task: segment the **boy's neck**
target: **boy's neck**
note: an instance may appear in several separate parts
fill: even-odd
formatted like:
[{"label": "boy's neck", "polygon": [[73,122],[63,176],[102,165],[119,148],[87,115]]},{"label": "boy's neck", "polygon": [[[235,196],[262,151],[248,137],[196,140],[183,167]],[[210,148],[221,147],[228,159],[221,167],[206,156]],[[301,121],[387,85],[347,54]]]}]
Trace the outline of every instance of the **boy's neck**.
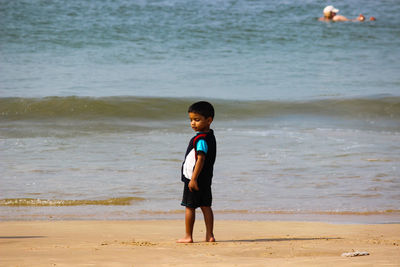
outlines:
[{"label": "boy's neck", "polygon": [[210,132],[211,129],[209,128],[207,129],[206,129],[202,131],[198,131],[197,133],[206,133]]}]

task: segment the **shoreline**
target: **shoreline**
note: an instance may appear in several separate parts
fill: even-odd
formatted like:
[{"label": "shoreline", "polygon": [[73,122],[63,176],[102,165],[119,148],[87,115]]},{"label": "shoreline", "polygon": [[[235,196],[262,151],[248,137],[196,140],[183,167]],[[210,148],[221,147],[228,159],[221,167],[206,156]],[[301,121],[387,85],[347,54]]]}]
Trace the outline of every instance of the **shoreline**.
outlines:
[{"label": "shoreline", "polygon": [[[64,220],[48,221],[0,221],[0,266],[81,266],[85,265],[106,266],[204,266],[205,262],[213,266],[322,266],[337,264],[341,266],[367,265],[380,266],[398,266],[400,262],[400,224],[337,224],[317,222],[215,220],[216,243],[203,242],[205,231],[203,219],[198,216],[194,230],[194,244],[177,244],[176,240],[184,234],[184,220],[84,220],[70,221]],[[353,252],[368,252],[369,256],[351,257],[342,257],[342,253]]]},{"label": "shoreline", "polygon": [[[215,220],[251,221],[274,221],[297,222],[316,222],[338,224],[400,224],[400,212],[396,210],[392,210],[383,212],[338,212],[326,211],[306,212],[284,211],[256,212],[244,210],[214,210]],[[0,217],[0,221],[8,222],[15,221],[27,222],[32,221],[138,221],[155,220],[159,221],[168,220],[180,220],[184,218],[184,209],[164,211],[146,211],[118,213],[109,212],[99,213],[99,211],[92,213],[87,209],[77,211],[73,209],[69,212],[63,209],[53,209],[48,211],[40,207],[28,207],[27,210],[16,215],[14,211],[2,210]],[[202,219],[202,213],[198,209],[196,215],[198,219]]]}]

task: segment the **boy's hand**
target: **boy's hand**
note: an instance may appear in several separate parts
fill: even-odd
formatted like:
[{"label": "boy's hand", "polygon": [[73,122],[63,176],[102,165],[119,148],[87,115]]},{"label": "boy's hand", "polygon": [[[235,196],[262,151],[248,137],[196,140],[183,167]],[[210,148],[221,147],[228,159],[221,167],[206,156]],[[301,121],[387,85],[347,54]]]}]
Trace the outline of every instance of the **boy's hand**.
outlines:
[{"label": "boy's hand", "polygon": [[189,189],[191,192],[195,191],[199,191],[199,187],[198,186],[197,181],[196,181],[192,179],[192,181],[191,179],[188,185]]},{"label": "boy's hand", "polygon": [[197,184],[197,179],[204,165],[205,161],[205,157],[206,155],[201,151],[200,151],[197,156],[197,158],[196,162],[192,176],[192,178],[189,183],[188,185],[189,189],[191,192],[195,191],[199,191],[198,182]]}]

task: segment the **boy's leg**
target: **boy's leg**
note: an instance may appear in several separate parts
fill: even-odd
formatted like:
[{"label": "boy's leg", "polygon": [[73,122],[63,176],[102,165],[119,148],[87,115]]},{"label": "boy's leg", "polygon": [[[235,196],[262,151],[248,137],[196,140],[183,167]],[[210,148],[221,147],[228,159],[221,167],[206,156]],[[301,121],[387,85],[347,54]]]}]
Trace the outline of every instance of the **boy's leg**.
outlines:
[{"label": "boy's leg", "polygon": [[193,230],[195,219],[195,209],[193,208],[186,207],[185,214],[185,237],[176,241],[179,243],[192,243],[193,241],[192,234],[193,236]]},{"label": "boy's leg", "polygon": [[203,213],[205,223],[206,227],[206,242],[215,242],[215,239],[213,231],[214,221],[214,217],[212,209],[210,206],[202,206],[201,209]]}]

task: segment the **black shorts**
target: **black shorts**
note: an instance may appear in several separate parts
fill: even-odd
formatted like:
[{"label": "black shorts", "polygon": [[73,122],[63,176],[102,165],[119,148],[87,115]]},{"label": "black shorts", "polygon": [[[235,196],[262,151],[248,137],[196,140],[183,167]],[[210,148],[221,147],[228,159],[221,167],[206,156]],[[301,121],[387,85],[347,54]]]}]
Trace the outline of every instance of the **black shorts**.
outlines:
[{"label": "black shorts", "polygon": [[211,187],[209,186],[204,188],[200,188],[200,190],[191,192],[188,187],[189,182],[184,182],[184,186],[182,202],[181,205],[187,207],[191,208],[206,207],[211,207],[212,203],[212,196]]}]

